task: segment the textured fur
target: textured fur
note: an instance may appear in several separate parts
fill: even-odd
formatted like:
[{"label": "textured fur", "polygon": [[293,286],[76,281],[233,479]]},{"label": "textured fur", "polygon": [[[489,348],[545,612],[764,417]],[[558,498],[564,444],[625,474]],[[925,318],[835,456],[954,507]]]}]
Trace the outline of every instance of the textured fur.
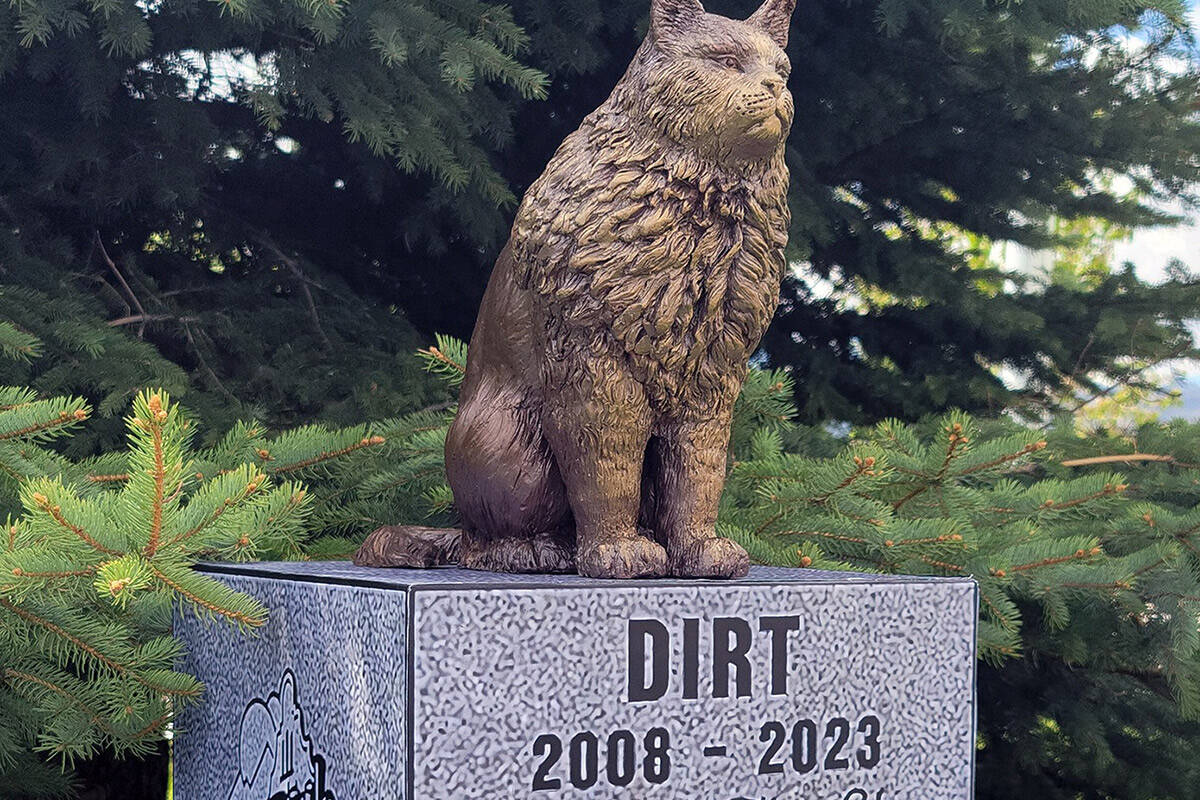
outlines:
[{"label": "textured fur", "polygon": [[[718,577],[743,575],[749,562],[741,547],[715,535],[716,509],[723,484],[732,408],[752,355],[777,305],[789,216],[783,146],[793,114],[783,50],[794,0],[770,0],[749,20],[740,22],[708,14],[693,0],[654,0],[649,34],[612,95],[567,138],[522,202],[508,244],[496,264],[473,336],[459,411],[447,440],[447,472],[464,525],[459,557],[465,566],[508,571],[578,571],[593,576],[628,577],[667,574]],[[356,559],[359,563],[421,565],[447,559],[446,537],[406,536],[403,528],[388,527],[374,533]]]}]

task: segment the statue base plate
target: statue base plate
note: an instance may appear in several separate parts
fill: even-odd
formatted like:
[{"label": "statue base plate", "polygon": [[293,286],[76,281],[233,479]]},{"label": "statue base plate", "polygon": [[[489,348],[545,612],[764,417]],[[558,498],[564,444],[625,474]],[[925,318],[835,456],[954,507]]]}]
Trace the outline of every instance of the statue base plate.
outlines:
[{"label": "statue base plate", "polygon": [[976,587],[972,581],[757,567],[744,579],[729,581],[607,581],[568,576],[519,576],[446,569],[416,570],[358,568],[340,561],[200,566],[201,570],[262,601],[272,612],[262,631],[251,637],[187,614],[175,622],[189,652],[181,665],[206,683],[204,702],[181,715],[175,746],[175,797],[179,800],[468,800],[472,798],[675,798],[693,800],[968,800],[974,795]]}]

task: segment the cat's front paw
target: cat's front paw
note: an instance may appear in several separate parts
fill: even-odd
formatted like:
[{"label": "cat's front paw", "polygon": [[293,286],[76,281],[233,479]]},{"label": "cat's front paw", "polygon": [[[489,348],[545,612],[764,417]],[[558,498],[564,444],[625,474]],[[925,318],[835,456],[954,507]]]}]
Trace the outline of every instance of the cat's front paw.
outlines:
[{"label": "cat's front paw", "polygon": [[630,536],[602,541],[579,549],[576,555],[577,568],[580,575],[591,577],[624,579],[662,576],[666,574],[667,556],[665,549],[655,542],[640,536]]},{"label": "cat's front paw", "polygon": [[713,536],[695,540],[671,554],[670,565],[670,574],[679,577],[712,578],[736,578],[743,577],[748,573],[750,562],[749,557],[744,549],[735,542],[727,538]]}]

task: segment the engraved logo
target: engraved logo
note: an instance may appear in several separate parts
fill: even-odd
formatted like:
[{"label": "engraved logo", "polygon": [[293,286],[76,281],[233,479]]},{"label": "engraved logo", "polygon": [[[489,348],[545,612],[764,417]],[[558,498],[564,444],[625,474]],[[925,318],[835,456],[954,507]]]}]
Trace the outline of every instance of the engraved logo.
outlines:
[{"label": "engraved logo", "polygon": [[295,674],[289,669],[283,673],[278,690],[264,698],[256,698],[249,703],[243,713],[239,729],[238,773],[227,800],[335,800],[334,794],[326,788],[326,760],[316,752],[312,740],[305,730],[303,710],[298,698]]}]

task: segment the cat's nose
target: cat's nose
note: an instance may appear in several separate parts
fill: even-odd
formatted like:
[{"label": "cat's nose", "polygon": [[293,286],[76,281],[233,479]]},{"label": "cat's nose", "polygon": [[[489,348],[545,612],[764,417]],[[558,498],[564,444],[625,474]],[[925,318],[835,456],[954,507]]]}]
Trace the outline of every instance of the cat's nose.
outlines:
[{"label": "cat's nose", "polygon": [[778,75],[771,74],[762,78],[762,85],[772,92],[773,95],[778,98],[782,93],[786,85],[784,80]]}]

